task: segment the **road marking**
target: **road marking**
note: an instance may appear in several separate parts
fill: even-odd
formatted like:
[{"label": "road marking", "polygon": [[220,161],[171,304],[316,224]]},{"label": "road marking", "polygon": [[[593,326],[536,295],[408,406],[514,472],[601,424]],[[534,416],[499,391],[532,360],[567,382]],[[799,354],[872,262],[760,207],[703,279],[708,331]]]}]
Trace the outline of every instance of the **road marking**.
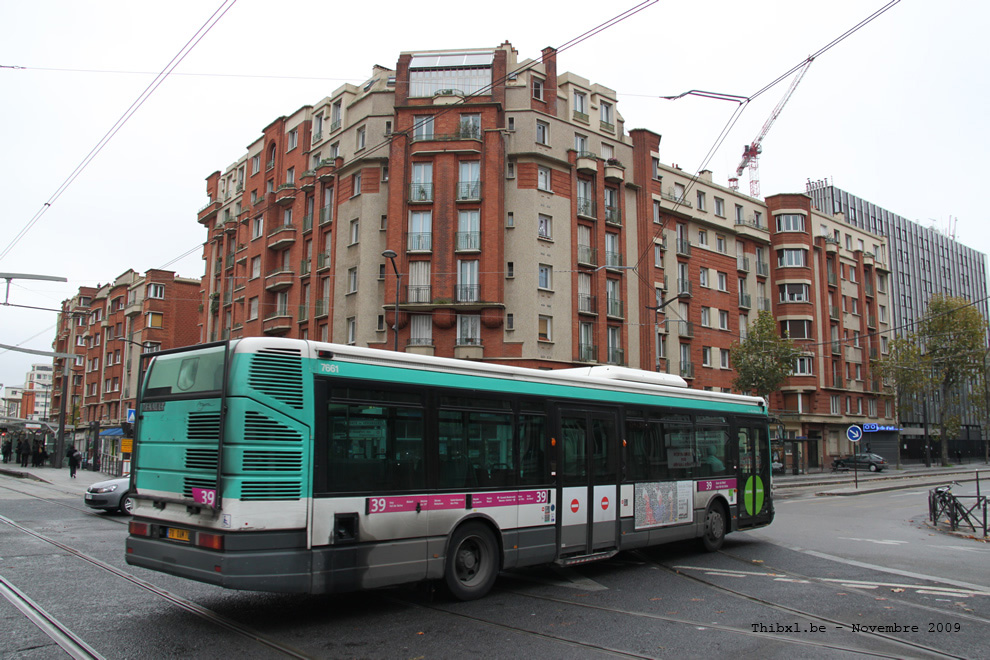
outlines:
[{"label": "road marking", "polygon": [[890,540],[869,539],[849,537],[837,537],[841,540],[846,540],[872,543],[882,545],[898,545],[907,544],[910,543],[906,541]]},{"label": "road marking", "polygon": [[928,491],[925,490],[921,491],[912,491],[908,492],[889,495],[889,497],[894,498],[899,497],[914,496],[928,493]]}]

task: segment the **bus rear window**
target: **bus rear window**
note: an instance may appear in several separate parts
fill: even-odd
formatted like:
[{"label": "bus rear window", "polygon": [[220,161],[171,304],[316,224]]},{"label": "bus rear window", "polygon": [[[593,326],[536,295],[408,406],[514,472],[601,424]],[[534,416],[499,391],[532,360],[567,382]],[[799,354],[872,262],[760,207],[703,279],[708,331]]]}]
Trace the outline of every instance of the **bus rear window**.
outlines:
[{"label": "bus rear window", "polygon": [[156,356],[152,362],[146,380],[145,399],[165,397],[184,397],[189,395],[209,393],[219,395],[222,387],[224,363],[224,345],[209,348]]}]

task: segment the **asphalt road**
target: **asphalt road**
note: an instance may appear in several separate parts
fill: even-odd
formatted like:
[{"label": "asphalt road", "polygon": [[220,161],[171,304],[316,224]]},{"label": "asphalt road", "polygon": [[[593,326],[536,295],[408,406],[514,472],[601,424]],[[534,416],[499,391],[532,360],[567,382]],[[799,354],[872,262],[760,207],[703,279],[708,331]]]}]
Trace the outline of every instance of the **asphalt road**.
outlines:
[{"label": "asphalt road", "polygon": [[[91,649],[95,658],[266,658],[284,655],[336,658],[593,658],[616,657],[685,658],[722,656],[771,658],[830,657],[985,657],[990,635],[990,587],[987,544],[926,529],[926,491],[895,491],[855,497],[821,498],[799,494],[778,501],[778,520],[768,529],[729,536],[722,552],[708,555],[689,543],[627,553],[609,561],[568,570],[547,567],[503,574],[490,597],[470,603],[452,602],[423,585],[323,597],[229,591],[127,566],[122,556],[126,517],[87,514],[78,499],[41,485],[0,477],[0,526],[0,576]],[[65,652],[6,597],[0,599],[0,658],[65,658]]]}]

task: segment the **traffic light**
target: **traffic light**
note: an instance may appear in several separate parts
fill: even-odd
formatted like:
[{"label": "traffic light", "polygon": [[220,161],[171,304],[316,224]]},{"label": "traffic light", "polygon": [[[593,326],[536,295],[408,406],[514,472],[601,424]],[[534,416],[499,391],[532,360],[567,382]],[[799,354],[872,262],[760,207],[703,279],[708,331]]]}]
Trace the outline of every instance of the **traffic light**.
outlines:
[{"label": "traffic light", "polygon": [[123,422],[121,425],[121,429],[124,437],[133,438],[133,423]]}]

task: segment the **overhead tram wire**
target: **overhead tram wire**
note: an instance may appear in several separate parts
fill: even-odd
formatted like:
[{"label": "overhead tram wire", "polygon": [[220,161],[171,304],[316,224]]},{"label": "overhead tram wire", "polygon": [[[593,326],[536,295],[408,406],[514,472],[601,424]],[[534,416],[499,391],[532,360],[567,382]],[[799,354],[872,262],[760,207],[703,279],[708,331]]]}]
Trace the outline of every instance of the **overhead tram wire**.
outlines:
[{"label": "overhead tram wire", "polygon": [[238,0],[223,0],[220,6],[186,43],[165,67],[122,115],[61,184],[36,213],[15,236],[0,254],[0,260],[4,259],[88,166],[109,142],[164,81]]}]

